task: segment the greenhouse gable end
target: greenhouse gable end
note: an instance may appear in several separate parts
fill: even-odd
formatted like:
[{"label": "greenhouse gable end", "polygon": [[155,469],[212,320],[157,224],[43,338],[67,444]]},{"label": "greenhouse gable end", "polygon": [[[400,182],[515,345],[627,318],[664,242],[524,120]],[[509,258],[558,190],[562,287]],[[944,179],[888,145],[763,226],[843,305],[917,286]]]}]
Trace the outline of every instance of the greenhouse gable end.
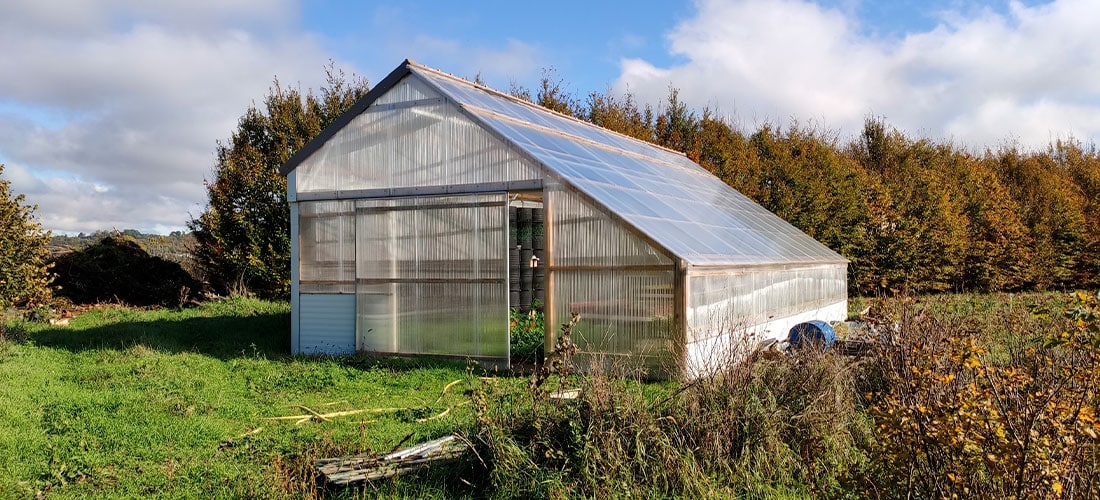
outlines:
[{"label": "greenhouse gable end", "polygon": [[581,350],[580,364],[647,370],[652,375],[696,374],[715,366],[738,342],[785,336],[791,325],[811,319],[842,320],[846,315],[846,260],[735,190],[681,154],[586,123],[407,60],[283,166],[291,204],[292,264],[292,350],[296,353],[348,353],[358,351],[400,354],[456,356],[507,366],[510,357],[509,310],[543,307],[547,316],[547,346],[574,311],[582,316],[572,335]]}]

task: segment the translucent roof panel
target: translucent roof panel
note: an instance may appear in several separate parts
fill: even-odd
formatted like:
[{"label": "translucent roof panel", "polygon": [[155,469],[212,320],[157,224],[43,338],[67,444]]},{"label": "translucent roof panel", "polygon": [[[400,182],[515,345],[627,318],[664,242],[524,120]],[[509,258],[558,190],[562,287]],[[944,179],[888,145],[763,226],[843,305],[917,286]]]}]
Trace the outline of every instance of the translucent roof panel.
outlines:
[{"label": "translucent roof panel", "polygon": [[844,258],[732,188],[681,154],[568,117],[431,69],[410,64],[410,70],[508,141],[519,147],[567,184],[603,206],[668,251],[694,265],[725,265],[845,262]]},{"label": "translucent roof panel", "polygon": [[408,61],[280,169],[284,174],[296,168],[297,191],[339,192],[343,190],[479,183],[507,180],[553,178],[598,205],[651,242],[692,265],[721,266],[840,262],[847,260],[735,190],[680,153],[637,140],[558,113],[429,68]]}]

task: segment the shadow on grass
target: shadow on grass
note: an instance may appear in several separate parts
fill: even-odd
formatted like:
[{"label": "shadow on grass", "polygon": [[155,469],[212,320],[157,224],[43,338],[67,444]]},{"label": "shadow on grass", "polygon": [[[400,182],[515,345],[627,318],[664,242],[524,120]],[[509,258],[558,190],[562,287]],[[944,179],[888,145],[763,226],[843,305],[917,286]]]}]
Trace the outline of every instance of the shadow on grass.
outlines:
[{"label": "shadow on grass", "polygon": [[245,357],[289,358],[290,313],[258,313],[245,316],[225,316],[143,320],[122,320],[98,326],[77,329],[54,327],[45,328],[32,335],[35,345],[78,352],[90,350],[112,349],[123,350],[139,345],[165,353],[195,353],[222,359]]},{"label": "shadow on grass", "polygon": [[380,356],[366,353],[343,356],[313,355],[290,356],[290,314],[285,312],[273,313],[258,312],[253,314],[171,319],[133,320],[120,320],[85,328],[44,327],[31,335],[32,342],[39,346],[78,352],[93,350],[124,350],[139,345],[163,353],[193,353],[225,360],[237,358],[262,358],[274,361],[333,361],[348,367],[363,370],[383,369],[398,372],[435,368],[463,370],[472,366],[475,373],[495,373],[491,370],[483,370],[475,363],[464,359],[410,356],[406,357]]}]

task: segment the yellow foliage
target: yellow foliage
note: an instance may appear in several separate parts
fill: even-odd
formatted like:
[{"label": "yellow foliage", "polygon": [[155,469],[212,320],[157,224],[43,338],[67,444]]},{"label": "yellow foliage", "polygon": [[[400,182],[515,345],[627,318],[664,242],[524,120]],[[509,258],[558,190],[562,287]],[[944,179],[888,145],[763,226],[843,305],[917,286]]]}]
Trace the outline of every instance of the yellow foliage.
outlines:
[{"label": "yellow foliage", "polygon": [[941,324],[918,324],[922,335],[904,336],[882,353],[885,389],[872,395],[869,413],[874,417],[878,431],[879,460],[884,464],[882,483],[897,485],[897,496],[938,497],[968,496],[975,491],[990,497],[1038,498],[1073,490],[1078,495],[1098,478],[1097,461],[1100,456],[1100,426],[1096,419],[1098,399],[1094,387],[1100,386],[1100,317],[1097,296],[1078,293],[1075,308],[1066,315],[1068,330],[1048,333],[1018,332],[1021,341],[1012,344],[1007,361],[990,361],[979,331],[961,335],[953,327]]}]

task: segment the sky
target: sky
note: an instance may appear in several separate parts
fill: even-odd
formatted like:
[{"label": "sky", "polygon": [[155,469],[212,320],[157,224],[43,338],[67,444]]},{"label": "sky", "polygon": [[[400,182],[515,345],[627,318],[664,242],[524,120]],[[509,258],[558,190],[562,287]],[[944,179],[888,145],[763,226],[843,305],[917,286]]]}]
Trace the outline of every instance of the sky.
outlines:
[{"label": "sky", "polygon": [[512,2],[495,1],[175,0],[3,0],[0,7],[0,175],[38,207],[37,216],[46,228],[68,234],[116,228],[161,233],[182,229],[205,208],[205,181],[214,177],[216,142],[227,140],[247,107],[262,100],[274,79],[306,91],[320,87],[328,61],[374,84],[407,58],[506,91],[514,85],[534,87],[547,69],[577,98],[594,91],[631,94],[658,109],[672,87],[695,110],[709,109],[749,132],[764,124],[813,126],[833,133],[842,141],[857,136],[866,117],[879,117],[911,136],[949,141],[975,151],[1007,145],[1040,150],[1054,140],[1071,138],[1093,145],[1100,136],[1100,23],[1100,0],[1008,0],[680,0]]}]

